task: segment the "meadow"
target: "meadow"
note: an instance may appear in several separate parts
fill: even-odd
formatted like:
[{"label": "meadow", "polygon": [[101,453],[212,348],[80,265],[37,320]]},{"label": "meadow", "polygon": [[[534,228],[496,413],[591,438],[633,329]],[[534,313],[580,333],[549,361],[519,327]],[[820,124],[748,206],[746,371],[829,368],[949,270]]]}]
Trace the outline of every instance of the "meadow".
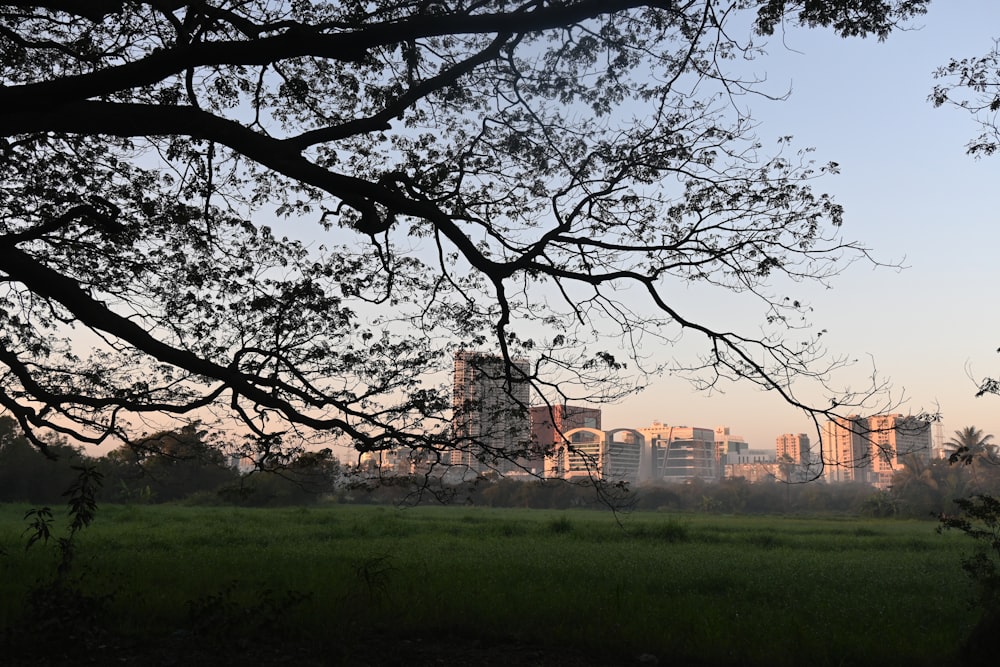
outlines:
[{"label": "meadow", "polygon": [[[822,665],[942,665],[956,662],[956,651],[978,616],[968,606],[971,585],[957,563],[974,545],[958,533],[936,534],[934,522],[845,518],[800,518],[651,513],[620,515],[589,510],[552,511],[458,507],[408,508],[349,506],[272,509],[133,505],[100,507],[96,522],[80,534],[71,573],[83,591],[105,599],[101,622],[122,636],[161,637],[180,632],[229,638],[256,635],[320,638],[343,647],[369,638],[458,637],[564,647],[627,664],[641,654],[657,656],[661,664]],[[23,617],[29,589],[53,577],[57,556],[53,540],[25,551],[25,506],[0,505],[0,628],[17,628]]]}]

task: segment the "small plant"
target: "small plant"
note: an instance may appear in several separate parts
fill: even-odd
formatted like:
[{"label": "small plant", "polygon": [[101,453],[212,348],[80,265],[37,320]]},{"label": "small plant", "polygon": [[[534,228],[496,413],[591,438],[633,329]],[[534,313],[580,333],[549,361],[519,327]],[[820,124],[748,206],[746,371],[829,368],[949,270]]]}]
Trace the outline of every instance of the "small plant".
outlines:
[{"label": "small plant", "polygon": [[993,650],[993,639],[1000,630],[1000,500],[990,495],[981,494],[954,500],[960,510],[960,515],[940,515],[938,532],[951,529],[959,530],[976,541],[978,549],[970,556],[962,559],[961,566],[973,582],[975,594],[969,606],[981,608],[982,612],[980,620],[966,644],[966,660],[969,664],[988,661]]},{"label": "small plant", "polygon": [[150,504],[154,496],[152,489],[148,484],[139,487],[133,488],[128,485],[125,480],[119,480],[119,497],[122,502],[126,504]]},{"label": "small plant", "polygon": [[[67,497],[68,511],[70,522],[68,534],[57,539],[57,545],[60,556],[56,576],[57,580],[64,578],[69,572],[75,556],[77,534],[92,523],[96,516],[97,506],[96,497],[101,487],[103,477],[93,465],[71,466],[78,474],[74,481],[63,495]],[[25,532],[30,533],[26,546],[26,551],[39,542],[47,544],[52,535],[53,514],[49,506],[29,510],[24,517],[31,522]]]},{"label": "small plant", "polygon": [[[95,595],[82,591],[79,580],[69,577],[77,554],[77,535],[94,521],[97,509],[96,496],[101,486],[102,476],[93,465],[73,466],[78,475],[65,493],[70,521],[67,535],[56,539],[58,558],[55,573],[51,580],[38,582],[28,593],[22,626],[30,630],[30,636],[45,637],[48,651],[62,651],[70,658],[87,654],[92,646],[105,643],[101,629],[112,594]],[[38,544],[47,545],[52,536],[53,514],[49,506],[29,510],[24,517],[28,521],[26,551]]]},{"label": "small plant", "polygon": [[379,555],[362,558],[356,564],[355,571],[357,578],[363,585],[367,593],[369,601],[377,605],[387,598],[389,591],[388,578],[394,568],[388,555]]},{"label": "small plant", "polygon": [[47,544],[51,536],[51,525],[53,521],[53,517],[51,509],[47,507],[31,509],[25,515],[25,521],[30,520],[29,527],[24,531],[31,533],[26,544],[25,550],[30,549],[35,543],[40,542]]}]

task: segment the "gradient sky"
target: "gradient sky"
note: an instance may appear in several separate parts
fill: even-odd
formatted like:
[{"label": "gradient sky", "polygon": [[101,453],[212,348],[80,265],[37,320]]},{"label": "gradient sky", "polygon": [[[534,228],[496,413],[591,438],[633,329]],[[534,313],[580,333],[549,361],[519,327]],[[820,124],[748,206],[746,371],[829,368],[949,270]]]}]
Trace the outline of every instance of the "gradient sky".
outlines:
[{"label": "gradient sky", "polygon": [[[821,179],[815,188],[833,194],[846,209],[843,237],[863,243],[883,262],[904,264],[902,271],[856,264],[833,281],[833,289],[810,289],[802,295],[814,308],[812,325],[828,332],[824,337],[830,353],[859,360],[854,366],[834,377],[835,383],[857,387],[865,386],[874,371],[892,382],[894,397],[903,400],[899,413],[941,410],[944,439],[963,426],[974,425],[1000,438],[1000,397],[975,398],[976,380],[1000,373],[1000,308],[997,303],[1000,193],[1000,156],[978,160],[966,155],[965,144],[980,131],[970,116],[954,108],[935,108],[926,100],[934,84],[933,71],[951,58],[984,55],[1000,35],[1000,3],[995,0],[937,0],[911,30],[895,33],[886,41],[842,39],[825,30],[794,30],[768,38],[768,55],[752,63],[750,70],[766,77],[771,92],[792,91],[787,101],[747,100],[759,125],[757,133],[766,146],[779,136],[793,135],[797,146],[815,146],[817,162],[837,161],[842,174]],[[748,439],[752,448],[773,448],[775,437],[784,432],[812,432],[810,423],[797,411],[784,405],[778,396],[749,387],[730,386],[723,395],[694,393],[685,381],[669,377],[656,380],[643,394],[604,409],[604,428],[648,425],[653,419],[676,425],[715,427],[725,425]],[[737,325],[751,328],[761,320],[761,309],[751,302],[737,307],[727,299],[704,307],[730,311]]]},{"label": "gradient sky", "polygon": [[[863,243],[884,263],[906,265],[900,270],[856,263],[833,281],[833,289],[815,287],[794,295],[813,306],[812,326],[826,331],[824,338],[830,354],[858,360],[833,378],[834,385],[858,388],[868,385],[874,372],[891,383],[897,412],[941,411],[943,437],[971,424],[1000,437],[1000,397],[974,398],[977,379],[1000,374],[1000,311],[996,298],[1000,231],[995,219],[1000,208],[1000,156],[977,160],[966,155],[965,144],[980,131],[970,116],[953,108],[934,109],[926,99],[934,86],[933,71],[951,58],[983,55],[1000,35],[1000,0],[933,0],[928,14],[914,22],[911,30],[895,33],[886,41],[837,38],[829,30],[793,30],[767,38],[768,55],[749,63],[747,72],[767,78],[766,91],[778,95],[791,91],[787,101],[744,98],[758,124],[757,134],[765,146],[773,146],[777,137],[792,135],[796,147],[815,146],[817,162],[837,161],[842,173],[817,181],[816,190],[831,193],[846,209],[843,237]],[[724,387],[724,393],[699,393],[679,377],[656,378],[644,392],[617,405],[604,406],[604,428],[648,426],[654,419],[668,424],[707,427],[727,426],[756,448],[772,448],[779,433],[806,432],[814,437],[811,422],[776,395],[738,384]],[[721,295],[705,300],[680,292],[677,299],[703,310],[685,314],[728,323],[745,333],[752,333],[765,316],[761,303],[739,296]],[[684,359],[687,340],[676,353]],[[648,350],[669,356],[674,350]]]}]

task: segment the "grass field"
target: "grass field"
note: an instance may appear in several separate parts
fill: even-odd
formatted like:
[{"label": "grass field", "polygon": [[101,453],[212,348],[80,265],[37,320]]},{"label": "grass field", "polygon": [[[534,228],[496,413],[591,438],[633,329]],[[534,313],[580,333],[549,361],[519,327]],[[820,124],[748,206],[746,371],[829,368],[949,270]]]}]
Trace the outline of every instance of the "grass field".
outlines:
[{"label": "grass field", "polygon": [[[445,507],[397,508],[336,506],[304,509],[246,509],[167,506],[102,506],[96,522],[81,534],[74,569],[84,589],[95,594],[111,594],[104,621],[118,633],[143,637],[185,630],[227,636],[267,633],[323,637],[342,644],[363,637],[455,636],[514,641],[616,656],[656,655],[662,663],[694,661],[704,664],[788,665],[939,665],[953,662],[956,649],[977,618],[968,608],[969,584],[957,561],[973,547],[962,534],[936,535],[933,522],[636,513],[619,518],[595,511],[566,512]],[[24,506],[0,506],[0,627],[14,627],[22,614],[28,589],[53,574],[56,555],[53,544],[24,551]]]}]

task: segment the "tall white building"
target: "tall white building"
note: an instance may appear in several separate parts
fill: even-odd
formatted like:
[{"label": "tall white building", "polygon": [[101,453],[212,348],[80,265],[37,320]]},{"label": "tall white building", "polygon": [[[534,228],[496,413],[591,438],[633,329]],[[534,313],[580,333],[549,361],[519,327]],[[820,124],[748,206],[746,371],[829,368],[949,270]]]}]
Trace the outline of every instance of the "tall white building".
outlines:
[{"label": "tall white building", "polygon": [[822,434],[822,451],[823,479],[830,482],[859,482],[870,483],[869,476],[871,461],[870,443],[867,437],[867,419],[856,415],[829,420],[824,426]]},{"label": "tall white building", "polygon": [[453,412],[453,435],[455,446],[450,455],[450,464],[464,470],[463,474],[478,475],[495,472],[505,475],[518,467],[513,459],[527,454],[530,443],[529,401],[530,385],[528,381],[529,365],[527,360],[517,359],[509,369],[501,357],[480,352],[460,351],[454,357]]}]

